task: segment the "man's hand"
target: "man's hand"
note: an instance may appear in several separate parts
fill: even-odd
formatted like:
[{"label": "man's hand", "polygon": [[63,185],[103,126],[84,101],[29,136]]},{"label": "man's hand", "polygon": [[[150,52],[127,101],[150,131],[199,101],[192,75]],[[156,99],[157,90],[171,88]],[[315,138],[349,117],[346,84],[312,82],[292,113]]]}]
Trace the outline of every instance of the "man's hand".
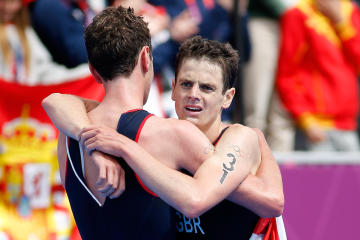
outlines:
[{"label": "man's hand", "polygon": [[310,141],[314,143],[318,143],[324,141],[326,139],[326,135],[323,129],[319,126],[314,124],[309,127],[305,129],[305,133],[307,137]]},{"label": "man's hand", "polygon": [[124,171],[116,160],[109,156],[121,157],[121,149],[124,136],[120,134],[114,129],[104,126],[91,126],[82,130],[79,135],[80,142],[87,154],[91,156],[92,160],[99,172],[98,177],[96,181],[97,189],[104,197],[109,196],[112,198],[117,197],[125,190],[125,173]]},{"label": "man's hand", "polygon": [[325,17],[329,18],[332,23],[335,24],[342,22],[343,18],[342,14],[341,13],[341,1],[339,0],[315,0],[315,3],[317,8]]},{"label": "man's hand", "polygon": [[[85,156],[85,178],[92,191],[98,191],[97,197],[104,201],[107,196],[111,198],[115,198],[120,196],[124,192],[125,188],[125,172],[117,161],[111,157],[105,154],[96,151],[90,156]],[[94,175],[94,172],[99,173]],[[100,198],[99,193],[101,196]]]},{"label": "man's hand", "polygon": [[82,129],[79,135],[80,142],[88,154],[90,155],[92,151],[96,150],[114,156],[118,157],[122,157],[121,154],[121,148],[123,141],[124,136],[120,134],[115,130],[111,128],[104,126],[91,126],[86,128]]}]

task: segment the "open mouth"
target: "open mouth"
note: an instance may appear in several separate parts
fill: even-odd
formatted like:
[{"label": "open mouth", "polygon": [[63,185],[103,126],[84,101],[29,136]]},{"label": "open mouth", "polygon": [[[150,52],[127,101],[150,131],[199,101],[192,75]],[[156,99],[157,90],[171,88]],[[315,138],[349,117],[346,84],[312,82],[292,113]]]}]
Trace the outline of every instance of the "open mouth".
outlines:
[{"label": "open mouth", "polygon": [[195,112],[200,112],[202,109],[199,107],[186,107],[184,108],[188,111]]}]

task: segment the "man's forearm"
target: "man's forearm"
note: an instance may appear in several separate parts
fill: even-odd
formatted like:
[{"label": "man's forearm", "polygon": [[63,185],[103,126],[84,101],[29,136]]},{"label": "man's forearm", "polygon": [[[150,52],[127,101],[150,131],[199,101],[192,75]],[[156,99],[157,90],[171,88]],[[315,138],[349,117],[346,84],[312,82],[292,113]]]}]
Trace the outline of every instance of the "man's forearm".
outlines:
[{"label": "man's forearm", "polygon": [[275,217],[281,215],[283,210],[283,195],[277,191],[273,189],[274,187],[268,186],[268,184],[258,177],[253,175],[249,175],[238,188],[238,189],[231,194],[227,199],[252,211],[261,217],[265,218],[270,217]]},{"label": "man's forearm", "polygon": [[[249,173],[252,163],[252,159],[259,157],[255,147],[251,147],[256,140],[252,141],[249,137],[237,142],[233,136],[242,136],[236,133],[227,135],[225,134],[219,143],[217,151],[198,168],[193,178],[176,171],[165,166],[155,159],[142,149],[135,143],[124,141],[126,145],[122,147],[123,151],[121,155],[142,179],[146,185],[151,187],[162,199],[175,208],[189,217],[194,217],[198,216],[218,203],[228,196],[245,178]],[[233,143],[235,142],[240,144],[238,145]]]},{"label": "man's forearm", "polygon": [[194,180],[193,178],[175,170],[169,168],[154,158],[148,153],[137,145],[137,143],[130,141],[125,141],[124,147],[122,147],[125,151],[120,154],[126,161],[134,171],[138,174],[145,185],[150,187],[152,191],[159,195],[160,198],[173,207],[184,214],[189,217],[194,217],[192,211],[192,199],[197,199],[197,194],[201,189],[194,187]]},{"label": "man's forearm", "polygon": [[42,102],[42,106],[50,118],[53,123],[59,131],[68,136],[78,140],[78,134],[80,133],[81,129],[89,125],[90,121],[87,115],[87,110],[85,106],[84,101],[80,98],[72,95],[64,94],[54,93],[46,97]]},{"label": "man's forearm", "polygon": [[[92,127],[82,130],[81,137],[81,142],[83,142],[88,152],[96,150],[119,157],[122,157],[129,165],[140,177],[146,186],[150,186],[151,190],[158,194],[164,201],[189,217],[195,217],[199,215],[224,199],[236,189],[249,173],[256,159],[260,159],[256,135],[251,131],[242,127],[235,127],[228,130],[223,136],[217,146],[217,151],[213,152],[211,156],[201,151],[192,151],[188,149],[204,149],[203,147],[208,147],[209,142],[205,141],[199,145],[199,138],[192,138],[191,141],[187,138],[181,141],[177,140],[182,144],[173,144],[169,146],[168,151],[175,152],[171,147],[180,145],[188,151],[176,152],[178,161],[182,160],[182,164],[177,163],[176,166],[180,167],[189,166],[189,164],[183,164],[184,161],[193,162],[203,158],[205,154],[208,157],[196,171],[193,178],[168,167],[153,157],[135,142],[120,134],[114,130],[103,126],[97,128]],[[186,129],[181,127],[182,131],[177,129],[176,136],[181,136]]]}]

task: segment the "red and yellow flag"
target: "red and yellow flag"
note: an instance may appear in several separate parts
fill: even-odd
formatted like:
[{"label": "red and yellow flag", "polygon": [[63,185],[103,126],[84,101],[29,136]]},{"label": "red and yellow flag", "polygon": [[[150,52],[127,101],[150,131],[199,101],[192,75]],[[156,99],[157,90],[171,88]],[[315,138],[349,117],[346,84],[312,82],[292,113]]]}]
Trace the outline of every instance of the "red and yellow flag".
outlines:
[{"label": "red and yellow flag", "polygon": [[41,240],[56,239],[73,239],[77,237],[71,237],[76,231],[75,225],[65,193],[61,185],[56,153],[56,149],[58,132],[41,106],[42,99],[54,92],[73,94],[90,99],[101,100],[104,95],[104,88],[88,75],[83,78],[61,84],[41,86],[26,86],[7,82],[0,78],[0,238],[13,240],[24,239],[37,239]]}]

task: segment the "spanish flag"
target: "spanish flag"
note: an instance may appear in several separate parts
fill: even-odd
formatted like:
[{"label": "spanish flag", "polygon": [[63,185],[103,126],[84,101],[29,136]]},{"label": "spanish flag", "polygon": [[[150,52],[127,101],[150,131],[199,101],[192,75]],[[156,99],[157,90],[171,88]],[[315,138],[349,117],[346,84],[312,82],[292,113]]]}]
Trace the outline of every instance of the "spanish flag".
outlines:
[{"label": "spanish flag", "polygon": [[8,82],[0,78],[0,236],[4,239],[37,239],[41,240],[62,239],[80,239],[76,232],[76,227],[65,192],[60,181],[56,151],[58,132],[41,106],[42,99],[54,92],[73,94],[83,97],[100,101],[104,95],[104,88],[94,80],[90,75],[69,82],[53,85],[26,86],[15,83]]}]

